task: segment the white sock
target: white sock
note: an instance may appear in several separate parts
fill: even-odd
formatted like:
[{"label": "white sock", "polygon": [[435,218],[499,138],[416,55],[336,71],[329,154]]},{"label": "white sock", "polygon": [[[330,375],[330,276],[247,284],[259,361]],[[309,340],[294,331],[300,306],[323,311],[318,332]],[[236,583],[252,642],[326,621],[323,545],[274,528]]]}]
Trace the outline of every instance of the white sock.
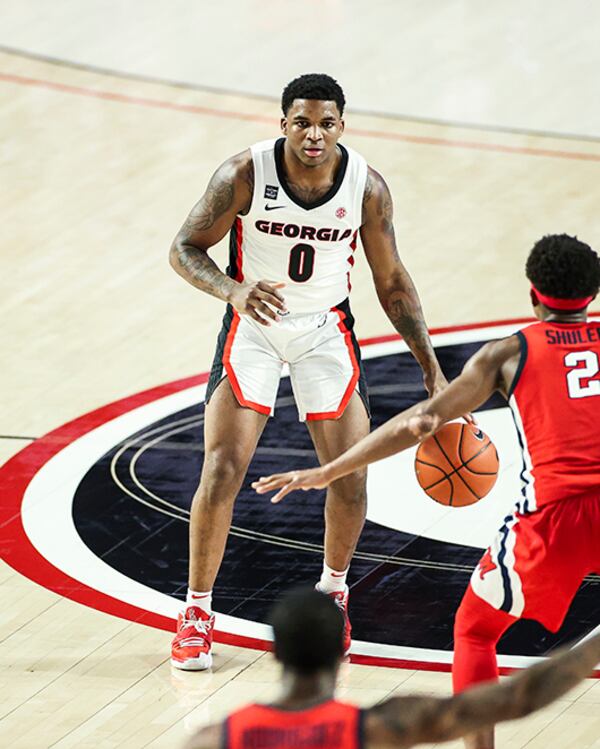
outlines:
[{"label": "white sock", "polygon": [[327,566],[325,562],[323,564],[323,571],[318,586],[319,590],[325,593],[329,593],[343,591],[346,586],[346,579],[349,568],[347,568],[343,571],[337,571]]},{"label": "white sock", "polygon": [[212,614],[212,590],[202,592],[193,590],[188,588],[186,599],[186,606],[194,605],[199,607],[204,611],[210,615]]}]

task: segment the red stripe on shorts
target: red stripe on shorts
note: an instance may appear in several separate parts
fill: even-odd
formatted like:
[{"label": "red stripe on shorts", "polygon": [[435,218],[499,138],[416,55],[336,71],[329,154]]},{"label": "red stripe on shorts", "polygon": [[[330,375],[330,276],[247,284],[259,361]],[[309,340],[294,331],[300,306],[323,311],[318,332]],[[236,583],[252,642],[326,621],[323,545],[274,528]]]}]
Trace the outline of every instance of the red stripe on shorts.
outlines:
[{"label": "red stripe on shorts", "polygon": [[236,232],[236,275],[235,280],[239,282],[243,281],[244,278],[242,269],[243,255],[242,247],[243,235],[243,227],[241,219],[237,217],[235,222]]},{"label": "red stripe on shorts", "polygon": [[247,400],[243,395],[236,375],[231,362],[231,351],[240,320],[239,314],[233,310],[233,317],[228,335],[226,341],[223,354],[223,363],[231,386],[235,396],[241,406],[246,407],[266,415],[270,415],[271,411],[270,407]]},{"label": "red stripe on shorts", "polygon": [[352,342],[352,333],[347,327],[345,321],[346,316],[344,312],[335,307],[330,310],[339,316],[338,328],[342,332],[348,351],[352,365],[353,373],[349,383],[345,391],[339,406],[336,411],[307,413],[306,418],[307,421],[317,420],[336,419],[342,415],[357,385],[360,374],[360,370]]}]

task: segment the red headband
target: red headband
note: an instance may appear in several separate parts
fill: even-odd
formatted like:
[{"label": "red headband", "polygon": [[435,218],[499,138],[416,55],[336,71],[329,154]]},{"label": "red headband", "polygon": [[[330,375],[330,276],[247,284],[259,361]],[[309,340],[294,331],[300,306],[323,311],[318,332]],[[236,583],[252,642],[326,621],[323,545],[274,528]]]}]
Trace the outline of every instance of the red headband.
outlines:
[{"label": "red headband", "polygon": [[575,299],[567,299],[554,297],[542,294],[533,284],[530,286],[540,302],[551,309],[569,311],[576,310],[580,310],[584,308],[594,299],[594,295]]}]

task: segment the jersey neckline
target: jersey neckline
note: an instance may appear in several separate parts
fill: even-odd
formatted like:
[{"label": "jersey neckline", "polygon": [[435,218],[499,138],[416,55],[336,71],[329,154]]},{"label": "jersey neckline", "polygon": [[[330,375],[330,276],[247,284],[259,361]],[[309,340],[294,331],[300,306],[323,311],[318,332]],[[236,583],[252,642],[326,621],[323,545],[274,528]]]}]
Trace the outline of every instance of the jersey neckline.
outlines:
[{"label": "jersey neckline", "polygon": [[289,188],[285,175],[283,164],[285,138],[282,137],[276,140],[274,148],[274,157],[277,176],[278,180],[289,199],[297,205],[307,211],[320,207],[330,201],[338,192],[343,182],[346,172],[349,159],[349,155],[347,149],[340,143],[337,144],[340,149],[342,158],[333,183],[329,190],[320,198],[317,201],[309,203],[294,195]]},{"label": "jersey neckline", "polygon": [[554,326],[568,326],[587,325],[595,321],[588,319],[587,320],[573,321],[566,321],[548,320],[538,321],[542,324]]},{"label": "jersey neckline", "polygon": [[288,708],[271,703],[254,703],[253,706],[277,712],[288,713],[299,713],[311,711],[332,704],[341,704],[333,697],[331,697],[310,703],[302,707],[294,708]]}]

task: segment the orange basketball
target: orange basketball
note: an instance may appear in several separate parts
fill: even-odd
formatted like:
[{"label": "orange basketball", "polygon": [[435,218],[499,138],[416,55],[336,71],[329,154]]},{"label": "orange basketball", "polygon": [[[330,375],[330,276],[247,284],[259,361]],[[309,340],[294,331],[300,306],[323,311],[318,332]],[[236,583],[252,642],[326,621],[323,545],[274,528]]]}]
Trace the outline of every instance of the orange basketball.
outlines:
[{"label": "orange basketball", "polygon": [[417,451],[415,461],[415,469],[418,482],[427,495],[435,501],[448,506],[459,507],[470,505],[480,500],[488,494],[496,482],[499,464],[496,448],[488,436],[475,426],[462,423],[447,423],[436,433],[422,442]]}]

